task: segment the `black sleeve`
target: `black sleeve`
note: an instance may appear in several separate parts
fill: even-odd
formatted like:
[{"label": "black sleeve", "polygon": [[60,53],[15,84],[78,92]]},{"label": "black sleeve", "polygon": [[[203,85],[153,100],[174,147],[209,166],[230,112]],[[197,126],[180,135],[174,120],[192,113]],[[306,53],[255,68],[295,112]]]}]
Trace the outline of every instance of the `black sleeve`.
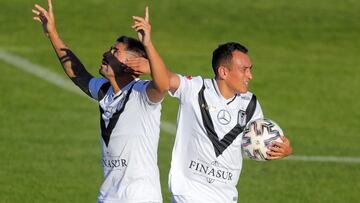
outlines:
[{"label": "black sleeve", "polygon": [[60,58],[60,62],[63,64],[66,62],[70,61],[71,63],[71,68],[75,75],[75,77],[70,77],[70,78],[74,83],[76,85],[85,93],[89,96],[91,97],[91,94],[89,90],[89,84],[90,80],[94,77],[87,71],[82,63],[70,49],[63,49],[61,50],[66,52],[65,56]]}]

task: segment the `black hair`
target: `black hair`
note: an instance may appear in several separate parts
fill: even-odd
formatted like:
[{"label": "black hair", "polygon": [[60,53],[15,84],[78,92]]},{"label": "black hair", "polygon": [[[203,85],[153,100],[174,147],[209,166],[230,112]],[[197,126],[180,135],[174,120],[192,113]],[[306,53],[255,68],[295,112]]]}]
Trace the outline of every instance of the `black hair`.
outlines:
[{"label": "black hair", "polygon": [[126,46],[126,50],[129,51],[136,53],[141,57],[147,58],[147,55],[144,47],[142,43],[138,40],[130,37],[125,36],[121,36],[116,40],[118,43],[122,43]]},{"label": "black hair", "polygon": [[239,51],[245,54],[249,53],[248,52],[248,49],[244,46],[238,43],[234,42],[227,42],[229,43],[222,44],[218,46],[218,48],[213,51],[212,66],[214,72],[216,77],[218,74],[218,67],[223,64],[227,64],[231,63],[232,57],[232,53],[235,51]]}]

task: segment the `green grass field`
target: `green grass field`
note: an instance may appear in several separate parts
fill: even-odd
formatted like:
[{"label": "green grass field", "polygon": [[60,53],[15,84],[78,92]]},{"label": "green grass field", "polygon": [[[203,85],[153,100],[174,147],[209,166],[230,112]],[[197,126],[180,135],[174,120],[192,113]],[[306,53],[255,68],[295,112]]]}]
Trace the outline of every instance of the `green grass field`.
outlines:
[{"label": "green grass field", "polygon": [[[292,142],[295,156],[354,157],[360,159],[360,90],[360,62],[358,58],[360,51],[360,1],[353,0],[333,1],[319,0],[287,1],[215,0],[149,1],[81,0],[77,1],[63,0],[53,0],[58,29],[64,40],[81,59],[91,73],[97,75],[102,53],[110,47],[119,34],[136,37],[131,28],[131,15],[142,15],[144,6],[149,4],[154,43],[168,66],[179,73],[212,77],[211,62],[212,51],[218,44],[228,41],[239,41],[247,46],[254,65],[251,91],[257,94],[266,116],[278,122]],[[101,173],[98,116],[98,106],[89,99],[58,87],[51,83],[25,72],[0,59],[0,139],[0,203],[47,202],[95,202],[102,177]],[[323,203],[360,201],[360,163],[285,160],[262,163],[246,160],[238,186],[240,203],[290,203],[310,202]],[[11,0],[1,2],[0,23],[0,49],[45,67],[66,79],[48,40],[43,34],[40,25],[32,19],[31,9],[35,2],[46,6],[46,1]],[[174,134],[162,131],[158,152],[164,201],[169,203],[170,195],[167,189],[167,180]],[[176,123],[177,101],[167,97],[163,105],[162,121]]]}]

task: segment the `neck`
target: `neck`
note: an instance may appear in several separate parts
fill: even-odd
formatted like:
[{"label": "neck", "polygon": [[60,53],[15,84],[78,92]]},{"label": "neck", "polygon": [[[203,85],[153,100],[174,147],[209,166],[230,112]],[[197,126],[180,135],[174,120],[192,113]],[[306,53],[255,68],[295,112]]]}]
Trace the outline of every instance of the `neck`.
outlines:
[{"label": "neck", "polygon": [[131,76],[128,77],[124,76],[126,77],[121,77],[114,79],[116,78],[109,79],[109,81],[112,87],[115,94],[117,93],[128,84],[134,80],[135,78]]},{"label": "neck", "polygon": [[226,99],[229,99],[235,96],[236,92],[235,92],[226,84],[224,80],[221,80],[216,78],[215,80],[216,82],[221,95]]}]

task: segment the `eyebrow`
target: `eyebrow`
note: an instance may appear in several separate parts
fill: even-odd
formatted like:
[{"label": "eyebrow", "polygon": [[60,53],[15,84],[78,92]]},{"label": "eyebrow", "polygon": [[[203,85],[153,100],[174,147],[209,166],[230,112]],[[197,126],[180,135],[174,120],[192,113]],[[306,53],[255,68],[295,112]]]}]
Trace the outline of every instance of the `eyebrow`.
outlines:
[{"label": "eyebrow", "polygon": [[[125,50],[125,54],[126,53],[133,56],[138,57],[142,57],[140,56],[139,55],[139,54],[135,52],[131,51]],[[120,51],[119,50],[117,47],[113,46],[112,47],[111,45],[110,50]]]}]

